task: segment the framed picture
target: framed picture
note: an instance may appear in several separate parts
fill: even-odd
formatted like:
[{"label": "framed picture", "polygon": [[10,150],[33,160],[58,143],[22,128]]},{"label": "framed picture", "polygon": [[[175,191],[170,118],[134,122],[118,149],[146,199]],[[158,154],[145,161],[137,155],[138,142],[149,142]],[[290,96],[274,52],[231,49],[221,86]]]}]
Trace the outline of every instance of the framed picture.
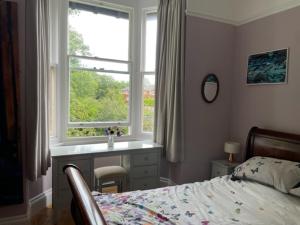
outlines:
[{"label": "framed picture", "polygon": [[287,83],[288,69],[288,53],[289,51],[287,47],[286,49],[282,49],[263,53],[258,54],[250,55],[248,59],[247,84],[249,85],[266,84],[280,84]]}]

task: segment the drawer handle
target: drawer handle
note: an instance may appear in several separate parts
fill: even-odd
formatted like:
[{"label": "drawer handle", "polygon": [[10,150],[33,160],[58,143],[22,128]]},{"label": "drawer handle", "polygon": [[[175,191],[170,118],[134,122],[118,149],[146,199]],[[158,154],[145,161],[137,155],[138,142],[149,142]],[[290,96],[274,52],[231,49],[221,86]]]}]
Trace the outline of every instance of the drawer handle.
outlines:
[{"label": "drawer handle", "polygon": [[150,159],[146,156],[145,158],[144,156],[144,160],[147,161]]},{"label": "drawer handle", "polygon": [[147,184],[143,184],[144,187],[147,187]]}]

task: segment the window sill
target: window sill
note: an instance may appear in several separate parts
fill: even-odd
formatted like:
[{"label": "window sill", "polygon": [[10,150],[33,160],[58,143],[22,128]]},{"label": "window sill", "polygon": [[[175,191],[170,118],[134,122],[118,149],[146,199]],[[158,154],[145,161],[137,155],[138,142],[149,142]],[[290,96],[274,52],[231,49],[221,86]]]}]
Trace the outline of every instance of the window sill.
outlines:
[{"label": "window sill", "polygon": [[[51,137],[50,140],[50,147],[60,146],[64,146],[81,145],[94,144],[107,143],[107,137],[91,137],[71,138],[67,138],[64,140],[59,141],[58,138],[55,138]],[[115,137],[114,141],[117,142],[122,142],[141,141],[148,141],[153,139],[153,135],[150,133],[146,133],[148,134],[143,134],[138,137],[130,136]]]}]

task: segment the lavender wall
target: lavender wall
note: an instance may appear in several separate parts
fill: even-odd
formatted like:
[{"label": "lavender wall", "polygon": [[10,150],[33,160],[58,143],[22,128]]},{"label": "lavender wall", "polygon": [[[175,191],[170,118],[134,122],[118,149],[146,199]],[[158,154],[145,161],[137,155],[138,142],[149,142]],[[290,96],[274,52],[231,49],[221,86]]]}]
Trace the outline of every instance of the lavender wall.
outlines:
[{"label": "lavender wall", "polygon": [[[186,55],[185,88],[185,124],[186,140],[185,161],[177,165],[173,165],[169,171],[171,179],[177,183],[199,181],[210,178],[210,166],[211,160],[224,158],[223,147],[224,142],[229,139],[229,125],[231,98],[231,81],[233,73],[233,64],[235,27],[231,25],[188,16],[187,18],[186,37]],[[220,83],[220,91],[219,96],[214,103],[208,104],[203,101],[201,94],[201,85],[203,78],[209,73],[214,73],[218,76]]]},{"label": "lavender wall", "polygon": [[[256,126],[289,132],[300,133],[300,103],[299,99],[300,95],[300,65],[299,61],[300,55],[300,28],[299,24],[300,18],[300,6],[293,9],[261,19],[244,25],[237,28],[234,64],[233,95],[231,111],[231,136],[232,138],[245,144],[247,133],[251,126]],[[288,84],[276,85],[246,86],[247,58],[249,54],[290,47]]]},{"label": "lavender wall", "polygon": [[47,172],[47,175],[40,178],[37,181],[33,182],[28,181],[28,189],[29,193],[28,194],[28,198],[30,199],[52,188],[52,168],[49,168]]}]

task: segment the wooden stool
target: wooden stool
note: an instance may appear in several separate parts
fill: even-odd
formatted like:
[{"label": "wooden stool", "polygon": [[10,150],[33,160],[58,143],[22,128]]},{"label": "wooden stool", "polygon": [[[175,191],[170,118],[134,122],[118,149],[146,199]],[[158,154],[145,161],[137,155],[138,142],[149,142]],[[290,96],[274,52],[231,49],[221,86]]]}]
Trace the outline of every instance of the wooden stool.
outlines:
[{"label": "wooden stool", "polygon": [[100,167],[95,169],[94,171],[96,188],[97,191],[102,192],[102,188],[104,183],[113,181],[118,187],[118,192],[123,192],[127,190],[127,170],[120,166],[108,166],[106,167]]}]

